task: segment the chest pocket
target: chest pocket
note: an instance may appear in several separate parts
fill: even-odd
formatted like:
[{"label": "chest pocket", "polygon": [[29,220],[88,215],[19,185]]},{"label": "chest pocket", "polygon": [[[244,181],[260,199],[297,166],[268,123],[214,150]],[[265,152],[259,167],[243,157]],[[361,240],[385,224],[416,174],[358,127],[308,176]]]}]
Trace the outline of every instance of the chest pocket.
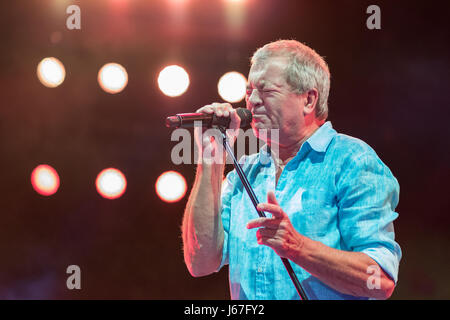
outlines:
[{"label": "chest pocket", "polygon": [[337,210],[336,205],[336,201],[334,193],[325,189],[309,189],[302,192],[301,207],[290,218],[295,228],[304,235],[313,239],[322,237],[336,228],[336,214]]}]

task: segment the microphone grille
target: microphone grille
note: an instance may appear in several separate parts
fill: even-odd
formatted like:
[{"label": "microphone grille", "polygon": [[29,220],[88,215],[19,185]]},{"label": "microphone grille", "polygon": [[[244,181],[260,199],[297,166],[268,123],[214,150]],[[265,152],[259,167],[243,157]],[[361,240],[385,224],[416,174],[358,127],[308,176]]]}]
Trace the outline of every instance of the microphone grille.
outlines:
[{"label": "microphone grille", "polygon": [[245,128],[250,127],[251,121],[252,123],[252,114],[248,109],[244,108],[237,108],[236,111],[241,120],[240,128]]}]

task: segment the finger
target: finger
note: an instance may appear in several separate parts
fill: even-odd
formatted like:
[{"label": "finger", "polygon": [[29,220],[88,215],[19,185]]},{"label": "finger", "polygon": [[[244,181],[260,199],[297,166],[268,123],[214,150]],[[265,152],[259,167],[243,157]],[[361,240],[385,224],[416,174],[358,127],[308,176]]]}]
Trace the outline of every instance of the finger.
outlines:
[{"label": "finger", "polygon": [[258,238],[257,239],[257,243],[261,245],[265,245],[270,247],[274,249],[278,247],[278,245],[279,245],[277,240],[271,237],[266,237],[262,236]]},{"label": "finger", "polygon": [[274,218],[281,218],[285,217],[285,213],[284,212],[280,206],[276,204],[264,203],[260,203],[259,205],[258,203],[257,209],[263,211],[271,213]]},{"label": "finger", "polygon": [[198,112],[203,112],[211,114],[211,113],[215,113],[217,117],[229,117],[230,115],[230,111],[233,110],[231,104],[227,103],[221,103],[215,102],[205,106],[204,107],[199,109]]},{"label": "finger", "polygon": [[256,231],[256,237],[259,238],[263,237],[264,238],[273,238],[278,234],[276,233],[280,231],[277,229],[272,229],[264,227],[260,228]]},{"label": "finger", "polygon": [[233,108],[230,103],[224,103],[226,104],[221,104],[219,108],[221,111],[223,117],[230,117],[231,114],[234,109]]},{"label": "finger", "polygon": [[235,109],[232,109],[230,112],[230,117],[231,121],[230,125],[230,129],[235,130],[239,129],[240,127],[241,120],[237,113]]},{"label": "finger", "polygon": [[267,199],[268,203],[274,204],[279,206],[279,205],[276,198],[275,193],[273,191],[269,191],[267,195]]},{"label": "finger", "polygon": [[197,109],[196,113],[205,113],[210,114],[214,112],[213,106],[211,105],[206,105],[202,107],[198,109]]},{"label": "finger", "polygon": [[270,228],[276,228],[278,224],[273,218],[259,218],[257,219],[256,219],[249,221],[247,225],[247,229],[251,229],[263,227]]}]

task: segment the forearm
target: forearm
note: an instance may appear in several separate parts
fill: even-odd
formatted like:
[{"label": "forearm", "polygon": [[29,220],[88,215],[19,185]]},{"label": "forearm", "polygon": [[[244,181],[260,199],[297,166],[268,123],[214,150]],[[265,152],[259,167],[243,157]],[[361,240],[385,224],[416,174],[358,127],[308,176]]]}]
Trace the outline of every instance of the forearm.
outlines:
[{"label": "forearm", "polygon": [[[327,246],[321,243],[302,236],[303,243],[300,250],[292,257],[293,262],[301,266],[307,271],[329,286],[338,291],[350,295],[368,297],[379,299],[388,299],[392,293],[395,286],[394,283],[372,258],[361,252],[352,252],[335,249]],[[374,287],[367,284],[370,276],[379,276],[380,278],[376,280],[379,285]],[[374,274],[370,271],[375,269],[378,271]]]},{"label": "forearm", "polygon": [[185,210],[182,227],[182,235],[184,247],[184,258],[188,269],[193,276],[203,276],[214,272],[218,267],[221,261],[224,235],[223,227],[220,212],[220,202],[221,186],[224,168],[224,165],[201,164],[197,168],[196,178]]}]

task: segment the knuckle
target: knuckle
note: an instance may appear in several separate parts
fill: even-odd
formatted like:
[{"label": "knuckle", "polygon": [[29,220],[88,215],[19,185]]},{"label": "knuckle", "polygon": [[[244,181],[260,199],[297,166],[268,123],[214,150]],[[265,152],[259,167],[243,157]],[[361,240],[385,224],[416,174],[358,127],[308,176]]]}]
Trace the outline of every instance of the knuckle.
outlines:
[{"label": "knuckle", "polygon": [[206,105],[200,108],[195,112],[199,113],[204,113],[208,112],[211,108],[211,105]]}]

